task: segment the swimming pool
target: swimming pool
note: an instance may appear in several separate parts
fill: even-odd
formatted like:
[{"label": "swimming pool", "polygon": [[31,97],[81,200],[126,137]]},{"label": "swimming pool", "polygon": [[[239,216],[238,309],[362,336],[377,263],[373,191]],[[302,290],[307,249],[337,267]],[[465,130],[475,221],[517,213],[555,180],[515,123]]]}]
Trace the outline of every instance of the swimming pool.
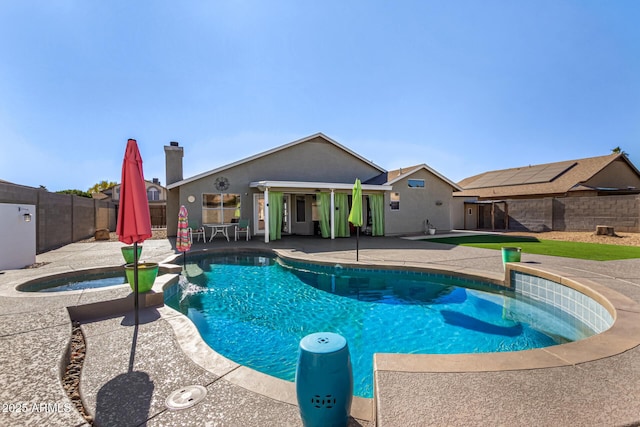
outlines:
[{"label": "swimming pool", "polygon": [[456,277],[423,273],[371,270],[355,270],[282,261],[274,256],[227,254],[195,258],[186,266],[187,280],[165,291],[165,303],[191,318],[206,343],[219,353],[236,362],[273,376],[292,381],[294,377],[299,341],[311,332],[326,331],[339,333],[347,339],[352,358],[354,374],[354,395],[365,397],[372,396],[373,353],[419,353],[440,354],[512,351],[543,347],[578,340],[593,334],[593,330],[570,315],[560,315],[534,299],[478,281],[463,280]]}]

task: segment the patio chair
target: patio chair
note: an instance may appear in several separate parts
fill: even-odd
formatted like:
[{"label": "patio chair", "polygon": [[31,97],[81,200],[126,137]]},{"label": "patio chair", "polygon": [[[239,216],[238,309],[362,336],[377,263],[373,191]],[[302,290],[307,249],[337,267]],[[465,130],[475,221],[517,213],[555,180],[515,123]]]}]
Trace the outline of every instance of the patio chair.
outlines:
[{"label": "patio chair", "polygon": [[206,240],[206,235],[204,226],[198,226],[192,223],[190,223],[188,229],[189,234],[190,242],[193,243],[193,237],[196,236],[198,237],[198,241],[200,241],[201,237],[205,242]]},{"label": "patio chair", "polygon": [[238,223],[235,227],[235,241],[237,241],[238,237],[241,233],[245,233],[247,242],[251,237],[250,232],[250,221],[246,219],[240,219]]}]

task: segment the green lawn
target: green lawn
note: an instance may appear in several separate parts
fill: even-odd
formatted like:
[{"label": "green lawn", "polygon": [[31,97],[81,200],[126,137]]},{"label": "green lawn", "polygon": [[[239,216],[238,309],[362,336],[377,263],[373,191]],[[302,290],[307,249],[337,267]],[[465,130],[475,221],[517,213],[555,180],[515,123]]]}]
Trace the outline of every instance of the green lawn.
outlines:
[{"label": "green lawn", "polygon": [[534,238],[500,235],[470,235],[466,236],[429,239],[430,242],[441,243],[499,250],[503,247],[510,246],[520,247],[523,253],[547,255],[601,261],[640,258],[640,247],[592,243],[584,243],[549,240],[539,240]]}]

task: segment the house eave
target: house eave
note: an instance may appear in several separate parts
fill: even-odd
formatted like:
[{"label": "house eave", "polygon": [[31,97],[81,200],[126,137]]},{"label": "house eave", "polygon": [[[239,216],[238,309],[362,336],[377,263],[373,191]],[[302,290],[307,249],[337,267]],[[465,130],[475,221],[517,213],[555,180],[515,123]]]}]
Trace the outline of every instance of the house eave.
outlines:
[{"label": "house eave", "polygon": [[[266,189],[304,189],[327,190],[347,190],[351,191],[353,187],[353,183],[342,183],[320,182],[288,181],[284,181],[262,180],[249,183],[249,188]],[[380,185],[362,184],[362,191],[391,191],[393,187],[390,185]]]},{"label": "house eave", "polygon": [[412,175],[422,169],[426,170],[448,184],[456,191],[462,191],[462,188],[458,185],[427,165],[423,164],[405,173],[403,173],[391,180],[386,183],[388,185],[392,185],[397,182]]}]

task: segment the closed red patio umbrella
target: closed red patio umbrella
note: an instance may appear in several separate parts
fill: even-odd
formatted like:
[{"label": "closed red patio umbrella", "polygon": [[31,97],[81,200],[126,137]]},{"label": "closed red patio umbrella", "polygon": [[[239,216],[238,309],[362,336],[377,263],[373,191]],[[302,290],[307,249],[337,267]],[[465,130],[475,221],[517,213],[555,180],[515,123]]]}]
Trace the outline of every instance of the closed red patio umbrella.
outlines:
[{"label": "closed red patio umbrella", "polygon": [[135,324],[138,325],[138,266],[137,245],[152,236],[150,215],[141,157],[139,151],[136,140],[130,138],[127,143],[122,169],[120,193],[120,201],[116,231],[119,241],[128,244],[134,244],[134,292]]}]

